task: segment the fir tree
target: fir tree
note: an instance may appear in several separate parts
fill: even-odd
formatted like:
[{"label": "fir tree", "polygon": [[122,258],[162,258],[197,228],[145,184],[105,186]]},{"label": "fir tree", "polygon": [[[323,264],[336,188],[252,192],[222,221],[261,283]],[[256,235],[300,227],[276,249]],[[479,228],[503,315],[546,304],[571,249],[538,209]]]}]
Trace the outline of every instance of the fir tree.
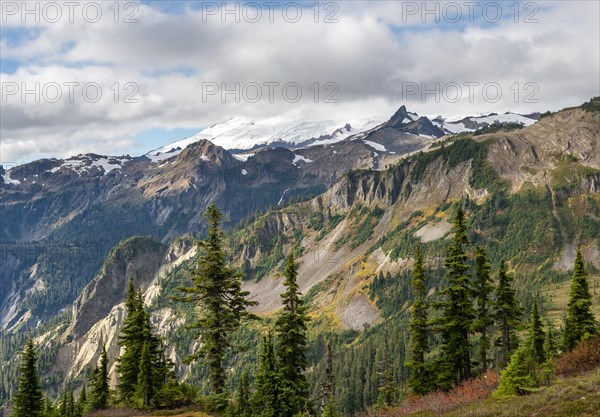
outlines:
[{"label": "fir tree", "polygon": [[153,334],[150,322],[150,316],[145,308],[141,291],[136,291],[131,278],[126,302],[127,316],[118,341],[125,350],[124,354],[118,358],[117,371],[120,377],[117,387],[120,401],[126,404],[147,407],[153,402],[155,396],[166,382],[169,367],[164,358],[164,352],[160,338]]},{"label": "fir tree", "polygon": [[491,267],[485,250],[477,246],[475,255],[476,265],[476,272],[474,290],[474,294],[476,305],[476,318],[474,322],[474,330],[481,334],[479,342],[479,359],[482,373],[487,372],[488,362],[488,358],[487,353],[490,348],[490,341],[488,332],[493,323],[493,319],[490,313],[491,295],[493,290],[493,286],[491,282],[490,271]]},{"label": "fir tree", "polygon": [[510,396],[525,393],[528,388],[532,388],[538,385],[535,375],[535,370],[537,366],[535,359],[535,355],[532,344],[528,343],[523,343],[511,357],[510,364],[502,371],[499,385],[495,393],[496,396]]},{"label": "fir tree", "polygon": [[43,417],[55,417],[56,415],[56,410],[52,401],[49,397],[46,396],[44,402]]},{"label": "fir tree", "polygon": [[189,356],[186,361],[189,362],[202,358],[208,367],[213,397],[216,401],[215,408],[221,411],[226,407],[227,401],[223,401],[226,391],[226,372],[223,361],[227,352],[231,347],[230,335],[239,328],[242,319],[248,316],[247,307],[256,304],[247,300],[248,292],[241,291],[241,274],[235,271],[227,265],[224,249],[224,239],[220,224],[223,215],[214,204],[208,207],[206,215],[209,228],[207,240],[197,242],[198,252],[195,268],[192,273],[193,286],[180,289],[186,295],[177,299],[181,301],[194,303],[197,307],[197,318],[193,326],[199,331],[202,342],[198,351]]},{"label": "fir tree", "polygon": [[109,396],[108,373],[108,361],[105,346],[103,345],[99,364],[92,375],[90,398],[90,408],[94,410],[103,409],[108,407]]},{"label": "fir tree", "polygon": [[394,398],[394,394],[395,390],[393,376],[393,369],[389,354],[389,347],[387,330],[384,330],[381,360],[379,364],[379,384],[378,389],[379,393],[378,400],[378,405],[388,407],[392,405]]},{"label": "fir tree", "polygon": [[499,343],[500,347],[500,354],[499,363],[500,367],[505,367],[511,354],[516,344],[515,328],[519,325],[522,310],[515,298],[515,292],[512,286],[512,277],[506,273],[506,269],[504,261],[502,260],[498,276],[498,285],[496,289],[496,297],[494,305],[494,317],[497,322],[501,334]]},{"label": "fir tree", "polygon": [[117,385],[117,390],[120,402],[127,404],[131,404],[134,393],[135,393],[139,370],[139,362],[144,341],[143,329],[145,328],[144,318],[141,313],[138,301],[138,296],[134,286],[133,277],[130,275],[127,297],[125,305],[126,309],[126,316],[119,337],[119,344],[124,349],[124,353],[117,359],[117,372],[119,376],[119,381]]},{"label": "fir tree", "polygon": [[69,417],[68,414],[68,408],[67,393],[66,388],[64,391],[63,389],[62,400],[61,398],[59,413],[61,417]]},{"label": "fir tree", "polygon": [[554,334],[553,333],[552,326],[548,322],[547,327],[546,337],[544,347],[545,353],[547,360],[550,360],[557,355],[557,348]]},{"label": "fir tree", "polygon": [[520,345],[516,351],[511,357],[508,365],[502,373],[496,395],[501,396],[519,395],[527,392],[531,388],[539,387],[541,381],[549,378],[548,369],[543,369],[546,365],[546,354],[544,350],[544,345],[545,333],[542,327],[542,322],[539,314],[537,300],[535,300],[531,310],[530,320],[526,342]]},{"label": "fir tree", "polygon": [[140,359],[138,376],[135,395],[139,405],[143,407],[148,407],[150,403],[150,400],[153,396],[152,364],[150,354],[149,343],[144,343]]},{"label": "fir tree", "polygon": [[333,356],[330,343],[328,341],[325,346],[326,346],[326,367],[325,367],[323,384],[321,390],[320,400],[321,400],[320,404],[321,408],[325,408],[327,404],[331,403],[334,395],[334,377],[333,360]]},{"label": "fir tree", "polygon": [[14,404],[13,417],[41,417],[44,408],[43,397],[36,365],[37,357],[33,341],[31,339],[26,342],[19,371],[20,373],[17,392],[14,398]]},{"label": "fir tree", "polygon": [[464,213],[460,207],[457,210],[454,222],[454,238],[446,256],[445,263],[447,286],[440,292],[444,300],[435,304],[442,310],[442,316],[432,322],[437,325],[442,337],[442,354],[439,364],[439,370],[437,374],[438,385],[443,389],[450,389],[453,384],[460,382],[471,377],[470,343],[469,336],[472,326],[474,315],[472,300],[472,287],[468,273],[469,267],[465,247],[468,243]]},{"label": "fir tree", "polygon": [[528,343],[532,346],[534,358],[539,365],[546,361],[546,355],[544,346],[546,335],[543,329],[543,326],[541,318],[539,314],[537,300],[534,300],[530,317],[529,332],[529,338]]},{"label": "fir tree", "polygon": [[298,268],[292,251],[288,257],[287,262],[284,285],[287,290],[281,295],[283,306],[283,311],[275,323],[279,343],[278,356],[278,365],[284,386],[287,408],[291,416],[307,411],[309,407],[308,400],[308,384],[304,373],[307,366],[306,350],[307,346],[307,323],[309,319],[306,313],[306,309],[299,291],[297,281],[297,274]]},{"label": "fir tree", "polygon": [[425,283],[425,274],[423,265],[423,261],[420,249],[417,252],[415,265],[412,275],[412,290],[414,299],[412,304],[409,329],[410,331],[410,361],[405,364],[411,369],[411,374],[408,383],[409,388],[414,394],[421,395],[428,393],[433,388],[431,384],[430,376],[425,363],[425,355],[428,351],[428,337],[426,288]]},{"label": "fir tree", "polygon": [[85,411],[86,411],[87,403],[87,396],[86,387],[84,383],[83,385],[78,398],[76,402],[75,410],[75,415],[78,417],[82,417]]},{"label": "fir tree", "polygon": [[236,417],[252,417],[250,402],[250,391],[249,376],[247,371],[244,371],[241,376],[238,386],[238,389],[236,401]]},{"label": "fir tree", "polygon": [[332,397],[325,406],[323,410],[322,417],[341,417],[341,415],[338,411],[334,400]]},{"label": "fir tree", "polygon": [[287,412],[283,398],[282,379],[277,368],[277,362],[274,351],[272,334],[270,332],[263,340],[258,369],[255,385],[256,389],[252,399],[253,411],[253,416],[258,417],[287,417],[293,415]]},{"label": "fir tree", "polygon": [[564,324],[562,347],[565,351],[571,350],[579,341],[596,333],[597,331],[595,319],[591,309],[592,302],[587,279],[587,273],[584,260],[580,248],[578,248],[574,266],[574,270],[569,297],[566,316]]},{"label": "fir tree", "polygon": [[74,397],[73,389],[71,387],[69,390],[67,406],[68,410],[68,416],[71,417],[75,417],[76,413],[76,405]]}]

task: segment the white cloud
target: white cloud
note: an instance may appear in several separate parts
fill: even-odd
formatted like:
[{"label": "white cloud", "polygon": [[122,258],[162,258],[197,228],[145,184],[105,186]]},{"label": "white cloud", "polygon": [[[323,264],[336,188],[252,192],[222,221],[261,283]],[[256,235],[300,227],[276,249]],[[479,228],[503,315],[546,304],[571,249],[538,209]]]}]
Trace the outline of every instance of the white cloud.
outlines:
[{"label": "white cloud", "polygon": [[[70,104],[65,97],[59,103],[35,102],[29,94],[23,102],[17,93],[2,102],[0,157],[3,161],[28,160],[34,155],[65,156],[79,152],[123,153],[131,149],[136,134],[147,129],[205,126],[236,116],[255,118],[283,116],[325,119],[346,115],[351,118],[390,114],[403,103],[418,113],[451,115],[492,111],[543,111],[577,104],[600,93],[599,2],[543,2],[535,16],[539,23],[516,23],[510,18],[496,24],[473,23],[420,22],[420,15],[406,17],[406,2],[339,2],[338,23],[314,23],[314,16],[305,10],[301,22],[289,23],[276,13],[275,23],[226,22],[186,5],[181,13],[167,13],[140,3],[136,23],[115,23],[111,11],[105,9],[102,21],[92,24],[84,21],[32,24],[8,19],[0,42],[3,58],[19,62],[19,68],[14,74],[2,73],[2,86],[24,85],[73,82],[95,82],[102,86],[102,98],[96,103],[88,103],[79,96]],[[286,103],[277,88],[274,104],[267,100],[268,89],[263,86],[263,99],[256,103],[235,102],[231,94],[223,104],[217,95],[202,101],[203,82],[227,83],[230,89],[237,83],[296,82],[302,86],[303,98],[297,103]],[[456,104],[430,94],[424,103],[419,94],[406,98],[407,82],[432,88],[458,82],[464,97]],[[496,104],[483,99],[480,89],[471,103],[464,82],[499,83],[503,94]],[[337,104],[323,103],[325,82],[338,84]],[[133,104],[122,102],[133,87],[123,89],[128,81],[140,87]],[[524,82],[535,82],[537,103],[524,103],[525,97],[534,90],[524,88]],[[10,31],[25,28],[41,32],[40,36],[18,37]],[[316,82],[321,84],[319,103],[314,103],[314,92],[308,88]],[[115,82],[119,83],[119,99],[114,103]],[[515,82],[519,82],[519,99],[515,101]],[[319,18],[327,14],[322,9]]]}]

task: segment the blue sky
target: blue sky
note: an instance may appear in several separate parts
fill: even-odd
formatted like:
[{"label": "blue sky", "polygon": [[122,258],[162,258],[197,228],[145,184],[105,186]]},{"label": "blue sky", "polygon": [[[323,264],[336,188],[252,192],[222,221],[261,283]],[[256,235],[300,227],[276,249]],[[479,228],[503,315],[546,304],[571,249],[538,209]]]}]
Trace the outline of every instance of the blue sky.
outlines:
[{"label": "blue sky", "polygon": [[[228,2],[227,10],[261,7],[262,19],[252,22],[227,14],[222,2],[141,2],[126,6],[121,2],[117,18],[110,2],[102,2],[102,19],[92,23],[78,8],[71,23],[65,11],[57,22],[40,13],[39,23],[2,5],[0,36],[2,89],[0,137],[0,162],[22,162],[41,157],[62,157],[83,152],[140,154],[164,144],[196,133],[204,127],[239,115],[252,119],[277,118],[323,120],[344,120],[391,115],[401,104],[421,114],[450,116],[509,111],[526,112],[552,110],[581,103],[600,93],[600,2],[578,1],[517,2],[474,2],[474,22],[469,22],[467,9],[463,7],[461,20],[453,21],[456,2],[319,2],[315,10],[314,2],[276,2],[273,22],[267,19],[269,7],[266,2]],[[303,94],[297,102],[291,102],[280,86],[296,83]],[[459,102],[451,101],[441,92],[452,83],[463,87]],[[501,98],[493,102],[484,93],[484,87],[492,82],[501,88]],[[248,99],[245,88],[259,84],[262,95],[257,102]],[[335,103],[324,102],[326,84],[336,84]],[[302,17],[297,21],[283,12],[295,12],[294,3],[302,6]],[[279,83],[273,100],[267,99],[269,92],[264,83]],[[527,98],[526,82],[537,87],[533,102]],[[406,94],[408,85],[419,85],[419,94]],[[484,16],[493,17],[500,5],[503,17],[496,21]],[[479,83],[473,94],[465,87],[467,83]],[[435,95],[420,94],[431,88],[441,88]],[[48,99],[59,85],[59,100]],[[218,86],[219,92],[207,96],[207,88]],[[97,88],[101,92],[97,101],[89,100]],[[38,85],[38,94],[22,94]],[[238,89],[238,94],[224,94],[226,89]],[[438,10],[437,18],[425,10]],[[72,98],[68,85],[74,86]]]}]

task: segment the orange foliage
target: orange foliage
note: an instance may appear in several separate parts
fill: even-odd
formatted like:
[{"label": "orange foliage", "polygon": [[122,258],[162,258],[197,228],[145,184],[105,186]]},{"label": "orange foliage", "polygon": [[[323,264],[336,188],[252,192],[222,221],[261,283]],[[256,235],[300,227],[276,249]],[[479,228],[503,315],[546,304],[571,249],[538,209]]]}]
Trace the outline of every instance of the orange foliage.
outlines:
[{"label": "orange foliage", "polygon": [[400,406],[375,412],[370,412],[366,415],[380,417],[398,417],[410,415],[410,414],[425,411],[434,412],[436,415],[451,411],[463,405],[487,398],[488,398],[498,385],[499,377],[498,373],[490,370],[485,374],[465,382],[448,392],[436,392],[423,396],[413,396],[404,401]]},{"label": "orange foliage", "polygon": [[573,350],[566,352],[560,357],[555,360],[556,374],[560,376],[573,376],[593,369],[600,366],[600,336],[595,336],[595,337],[587,341],[579,343]]}]

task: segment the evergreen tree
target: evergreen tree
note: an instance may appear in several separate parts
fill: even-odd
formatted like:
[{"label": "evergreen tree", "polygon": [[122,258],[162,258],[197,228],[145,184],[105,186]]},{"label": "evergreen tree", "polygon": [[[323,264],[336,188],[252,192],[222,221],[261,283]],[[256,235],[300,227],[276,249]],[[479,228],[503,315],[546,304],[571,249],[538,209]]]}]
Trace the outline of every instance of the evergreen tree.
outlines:
[{"label": "evergreen tree", "polygon": [[502,371],[499,385],[495,393],[496,396],[508,396],[525,393],[528,388],[532,388],[538,386],[535,374],[535,370],[537,366],[535,359],[535,355],[532,343],[523,343],[511,357],[510,364]]},{"label": "evergreen tree", "polygon": [[84,384],[82,387],[80,394],[77,400],[74,404],[74,416],[77,417],[82,417],[86,407],[87,397],[86,389]]},{"label": "evergreen tree", "polygon": [[487,372],[488,362],[488,358],[487,353],[490,348],[490,340],[488,332],[493,323],[493,319],[490,313],[491,296],[493,289],[490,274],[491,267],[485,250],[477,246],[475,255],[476,265],[476,272],[474,290],[474,295],[476,303],[476,310],[477,316],[474,322],[474,330],[481,334],[479,342],[479,359],[482,373]]},{"label": "evergreen tree", "polygon": [[236,401],[236,417],[252,417],[250,401],[250,395],[249,376],[247,371],[244,371],[241,376],[238,386],[238,391]]},{"label": "evergreen tree", "polygon": [[60,417],[69,417],[68,414],[68,408],[67,393],[66,388],[63,392],[62,398],[60,403],[60,407],[59,411]]},{"label": "evergreen tree", "polygon": [[591,309],[592,302],[587,279],[587,273],[584,260],[580,248],[578,248],[574,266],[574,270],[569,297],[563,335],[562,348],[566,351],[570,350],[581,340],[593,334],[597,333],[597,329],[595,319]]},{"label": "evergreen tree", "polygon": [[544,346],[545,353],[547,360],[550,360],[557,355],[557,348],[554,334],[553,333],[552,327],[549,322],[547,325],[548,329],[546,333],[546,338]]},{"label": "evergreen tree", "polygon": [[283,381],[288,412],[292,416],[309,409],[308,399],[308,384],[304,373],[307,366],[306,350],[307,346],[307,324],[309,320],[297,282],[298,267],[292,251],[288,257],[287,262],[284,285],[287,290],[281,295],[283,306],[283,311],[275,323],[279,343],[278,356],[278,367]]},{"label": "evergreen tree", "polygon": [[420,249],[417,249],[416,260],[412,275],[412,290],[414,299],[412,304],[409,329],[410,331],[410,361],[405,364],[411,369],[411,374],[408,383],[409,388],[414,394],[421,395],[425,394],[433,389],[429,373],[425,363],[425,355],[429,350],[428,341],[427,308],[425,278],[425,274],[423,265],[423,261]]},{"label": "evergreen tree", "polygon": [[378,400],[378,405],[388,407],[392,405],[394,398],[394,394],[395,390],[393,376],[393,369],[389,354],[389,347],[387,329],[386,329],[383,336],[382,357],[379,366],[379,384],[378,389],[379,393]]},{"label": "evergreen tree", "polygon": [[138,296],[134,286],[133,277],[130,275],[127,297],[125,305],[126,309],[126,316],[119,337],[119,344],[124,349],[124,353],[117,359],[117,372],[119,376],[119,381],[117,385],[117,392],[119,396],[119,401],[125,404],[131,404],[134,393],[135,393],[139,370],[139,362],[144,341],[143,329],[145,325],[138,301]]},{"label": "evergreen tree", "polygon": [[436,307],[441,308],[442,314],[440,318],[433,321],[439,330],[442,338],[441,356],[438,369],[437,378],[439,387],[446,390],[451,388],[453,384],[458,383],[471,377],[470,343],[469,336],[472,326],[474,315],[472,300],[472,287],[468,273],[469,267],[465,247],[468,243],[464,213],[460,207],[457,210],[454,222],[454,239],[447,253],[445,263],[447,286],[440,292],[444,301],[436,302]]},{"label": "evergreen tree", "polygon": [[283,398],[282,379],[277,368],[277,362],[274,351],[272,334],[269,334],[263,338],[263,341],[258,370],[255,384],[256,390],[252,398],[252,403],[255,417],[288,417],[293,415],[287,412]]},{"label": "evergreen tree", "polygon": [[543,326],[541,318],[539,314],[537,300],[534,301],[530,317],[529,332],[529,339],[528,343],[532,346],[534,357],[537,363],[541,364],[546,361],[546,355],[544,346],[546,335],[543,329]]},{"label": "evergreen tree", "polygon": [[331,403],[334,395],[334,377],[333,360],[333,356],[330,343],[328,341],[326,344],[326,367],[325,367],[323,384],[321,390],[320,400],[320,404],[321,408],[325,408],[327,404]]},{"label": "evergreen tree", "polygon": [[90,398],[90,408],[93,410],[103,409],[108,407],[109,396],[108,373],[108,361],[105,346],[103,345],[99,364],[92,375]]},{"label": "evergreen tree", "polygon": [[46,396],[44,402],[43,416],[46,417],[55,417],[56,415],[56,410],[52,401],[49,397]]},{"label": "evergreen tree", "polygon": [[511,354],[516,344],[515,328],[519,325],[522,310],[515,298],[515,292],[512,286],[513,277],[507,274],[504,261],[502,260],[498,276],[498,285],[496,289],[496,297],[494,305],[494,317],[498,324],[499,329],[501,333],[500,342],[500,354],[499,363],[500,367],[505,367]]},{"label": "evergreen tree", "polygon": [[150,354],[149,343],[144,343],[140,359],[138,377],[135,396],[139,405],[143,407],[148,407],[153,394],[152,365]]},{"label": "evergreen tree", "polygon": [[31,339],[26,342],[24,352],[23,352],[21,365],[19,369],[20,374],[18,384],[18,389],[14,399],[14,404],[13,417],[41,417],[44,408],[43,397],[36,365],[37,357],[33,341]]},{"label": "evergreen tree", "polygon": [[126,404],[147,407],[153,402],[155,396],[166,382],[169,367],[164,358],[164,352],[160,338],[153,334],[149,315],[145,308],[141,291],[136,291],[131,278],[130,279],[127,301],[126,300],[127,317],[121,332],[119,342],[125,350],[123,355],[118,358],[117,371],[120,377],[117,387],[120,401]]},{"label": "evergreen tree", "polygon": [[322,417],[341,417],[341,415],[338,411],[334,400],[332,397],[325,406],[323,410]]},{"label": "evergreen tree", "polygon": [[531,388],[539,387],[540,383],[549,380],[549,368],[546,362],[547,357],[544,348],[545,333],[542,327],[542,322],[539,314],[537,300],[535,300],[532,309],[526,342],[520,345],[516,351],[511,357],[508,365],[501,375],[499,386],[496,392],[496,396],[519,395],[525,393]]},{"label": "evergreen tree", "polygon": [[226,407],[227,401],[223,398],[226,394],[226,372],[223,361],[227,352],[231,347],[230,335],[239,328],[242,319],[248,316],[247,307],[256,304],[247,300],[248,292],[241,291],[241,274],[235,271],[227,265],[224,249],[224,238],[220,223],[223,215],[214,204],[208,207],[206,215],[209,228],[207,240],[197,242],[198,252],[195,268],[192,273],[193,286],[179,289],[186,295],[177,300],[194,303],[197,307],[197,319],[193,325],[200,333],[202,342],[198,350],[187,358],[188,362],[202,358],[208,366],[213,398],[216,402],[215,407],[218,411],[222,411]]}]

